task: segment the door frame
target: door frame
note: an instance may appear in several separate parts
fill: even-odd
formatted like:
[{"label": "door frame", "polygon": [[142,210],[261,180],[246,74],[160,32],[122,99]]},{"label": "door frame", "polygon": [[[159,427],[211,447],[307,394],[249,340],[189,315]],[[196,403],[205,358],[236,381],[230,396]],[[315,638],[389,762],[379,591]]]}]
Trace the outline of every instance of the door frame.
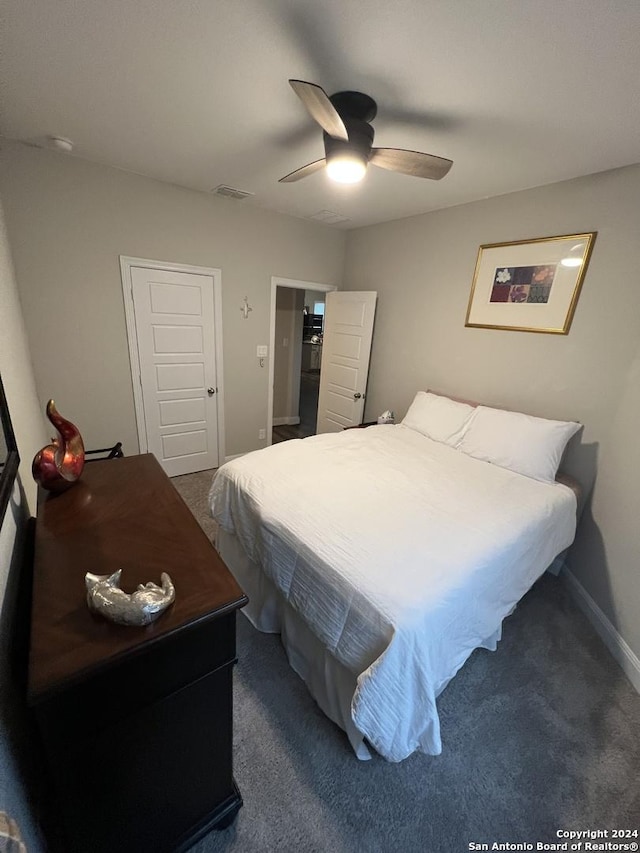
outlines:
[{"label": "door frame", "polygon": [[278,287],[283,287],[302,290],[314,290],[325,293],[335,291],[339,289],[337,285],[332,285],[315,282],[271,276],[271,285],[269,340],[269,348],[270,356],[269,360],[268,393],[266,428],[267,445],[271,445],[273,436],[273,409],[274,395],[275,357],[276,296]]},{"label": "door frame", "polygon": [[213,280],[214,318],[214,336],[216,367],[218,457],[218,465],[225,463],[224,394],[224,378],[223,363],[221,269],[212,268],[119,255],[131,375],[139,448],[140,453],[148,453],[148,445],[143,401],[140,363],[133,297],[132,276],[131,269],[135,267],[173,272],[210,276]]}]

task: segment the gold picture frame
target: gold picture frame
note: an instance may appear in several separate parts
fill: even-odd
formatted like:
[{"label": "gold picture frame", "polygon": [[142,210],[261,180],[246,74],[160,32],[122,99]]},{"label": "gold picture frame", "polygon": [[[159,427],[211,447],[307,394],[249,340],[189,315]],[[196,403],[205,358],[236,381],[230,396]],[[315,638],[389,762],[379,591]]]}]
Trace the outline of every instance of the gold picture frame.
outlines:
[{"label": "gold picture frame", "polygon": [[482,245],[479,248],[465,323],[466,327],[559,334],[568,334],[596,238],[597,232],[584,233]]}]

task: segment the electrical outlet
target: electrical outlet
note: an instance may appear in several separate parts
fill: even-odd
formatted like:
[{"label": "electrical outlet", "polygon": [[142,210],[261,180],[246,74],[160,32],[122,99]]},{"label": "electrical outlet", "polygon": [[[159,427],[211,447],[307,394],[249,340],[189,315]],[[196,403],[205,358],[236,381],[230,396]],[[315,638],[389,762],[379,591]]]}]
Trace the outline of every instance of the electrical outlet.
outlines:
[{"label": "electrical outlet", "polygon": [[264,345],[258,345],[257,348],[257,357],[260,358],[266,358],[268,355],[268,347]]},{"label": "electrical outlet", "polygon": [[262,439],[266,439],[266,429],[260,429],[259,432],[259,439],[264,440]]}]

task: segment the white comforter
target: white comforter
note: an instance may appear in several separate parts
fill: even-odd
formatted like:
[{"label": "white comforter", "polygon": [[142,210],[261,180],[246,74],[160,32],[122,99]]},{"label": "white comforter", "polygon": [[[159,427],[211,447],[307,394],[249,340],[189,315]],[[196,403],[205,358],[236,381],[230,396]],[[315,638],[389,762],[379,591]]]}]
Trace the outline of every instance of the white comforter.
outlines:
[{"label": "white comforter", "polygon": [[435,699],[476,647],[494,647],[504,618],[560,552],[574,541],[577,502],[571,489],[559,484],[546,484],[475,459],[400,425],[357,429],[281,443],[227,463],[219,469],[210,492],[211,511],[222,529],[236,534],[250,559],[259,565],[325,646],[359,679],[352,703],[353,722],[380,754],[397,762],[416,750],[437,755],[442,747]]}]

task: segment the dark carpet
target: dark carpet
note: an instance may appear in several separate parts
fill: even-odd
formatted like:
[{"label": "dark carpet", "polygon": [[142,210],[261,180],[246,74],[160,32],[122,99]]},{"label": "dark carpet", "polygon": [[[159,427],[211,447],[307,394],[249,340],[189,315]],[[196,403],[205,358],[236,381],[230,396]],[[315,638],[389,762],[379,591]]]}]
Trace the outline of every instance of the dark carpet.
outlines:
[{"label": "dark carpet", "polygon": [[[245,801],[235,824],[227,830],[211,833],[192,848],[193,853],[303,851],[323,853],[455,853],[470,850],[470,843],[531,843],[560,841],[558,829],[636,829],[640,824],[640,698],[575,605],[562,582],[546,574],[506,621],[497,653],[477,650],[439,698],[444,753],[436,757],[415,755],[397,765],[377,757],[367,763],[356,760],[343,733],[320,713],[300,679],[290,669],[278,637],[257,633],[241,614],[238,618],[238,664],[235,673],[235,776]],[[201,501],[194,514],[204,523]]]}]

